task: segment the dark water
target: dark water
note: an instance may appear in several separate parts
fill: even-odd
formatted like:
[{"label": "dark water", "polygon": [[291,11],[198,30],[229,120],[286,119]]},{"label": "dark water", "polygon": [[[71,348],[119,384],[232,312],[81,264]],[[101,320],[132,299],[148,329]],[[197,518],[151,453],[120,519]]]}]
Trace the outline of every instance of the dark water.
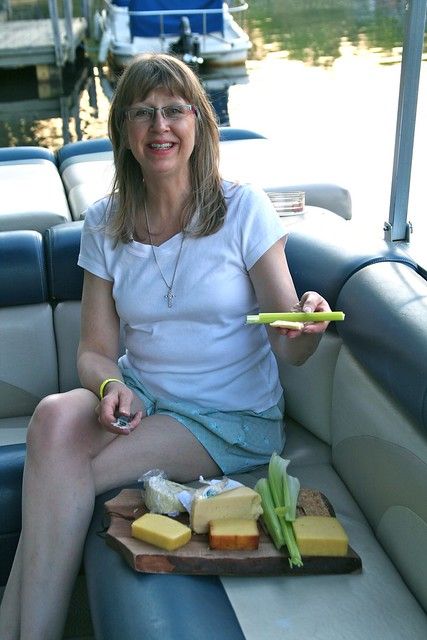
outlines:
[{"label": "dark water", "polygon": [[[202,76],[222,124],[255,130],[273,140],[280,150],[284,176],[289,175],[289,181],[326,181],[338,183],[350,189],[353,197],[354,215],[382,228],[382,223],[387,217],[394,142],[404,21],[404,0],[248,0],[250,8],[242,17],[241,24],[249,35],[253,46],[245,67]],[[28,69],[0,75],[0,146],[38,145],[57,150],[65,141],[106,137],[109,90],[96,66],[96,42],[89,42],[87,49],[89,60],[68,74],[68,78],[40,85]],[[427,61],[422,66],[411,196],[414,214],[420,217],[424,206],[424,168],[427,164],[425,141],[427,137]]]}]

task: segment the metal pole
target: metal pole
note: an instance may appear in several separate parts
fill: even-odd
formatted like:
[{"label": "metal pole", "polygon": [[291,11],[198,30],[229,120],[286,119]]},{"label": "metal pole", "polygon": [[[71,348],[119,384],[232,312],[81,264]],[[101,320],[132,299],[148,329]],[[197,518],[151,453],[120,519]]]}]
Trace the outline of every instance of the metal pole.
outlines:
[{"label": "metal pole", "polygon": [[53,33],[55,54],[56,64],[59,67],[63,65],[64,59],[62,47],[60,31],[59,26],[59,19],[56,0],[48,0],[49,12],[51,19]]},{"label": "metal pole", "polygon": [[389,213],[389,220],[384,224],[385,239],[389,241],[409,241],[411,226],[407,219],[408,215],[408,206],[412,161],[415,127],[418,92],[421,62],[423,50],[427,0],[407,0],[405,7],[406,17],[401,69],[398,110],[395,143],[395,147]]},{"label": "metal pole", "polygon": [[87,24],[87,35],[90,37],[92,34],[92,22],[91,18],[92,12],[92,0],[82,0],[81,2],[82,8],[82,12],[83,16],[86,20]]},{"label": "metal pole", "polygon": [[75,61],[75,51],[73,29],[73,13],[72,0],[64,0],[63,4],[64,6],[64,10],[65,28],[67,40],[68,48],[68,61],[73,62]]}]

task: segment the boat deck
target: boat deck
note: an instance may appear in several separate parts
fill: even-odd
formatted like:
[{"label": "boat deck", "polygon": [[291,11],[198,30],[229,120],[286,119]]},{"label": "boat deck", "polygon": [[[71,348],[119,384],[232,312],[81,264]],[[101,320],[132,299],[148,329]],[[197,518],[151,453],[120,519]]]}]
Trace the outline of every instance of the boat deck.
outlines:
[{"label": "boat deck", "polygon": [[[58,61],[58,56],[55,50],[55,42],[51,19],[37,19],[35,20],[21,20],[0,22],[0,68],[16,68],[29,65],[55,65]],[[66,62],[69,57],[69,51],[74,50],[85,38],[87,30],[87,23],[84,18],[79,17],[72,20],[72,28],[73,46],[69,48],[64,20],[59,20],[60,39],[63,56],[62,62]]]}]

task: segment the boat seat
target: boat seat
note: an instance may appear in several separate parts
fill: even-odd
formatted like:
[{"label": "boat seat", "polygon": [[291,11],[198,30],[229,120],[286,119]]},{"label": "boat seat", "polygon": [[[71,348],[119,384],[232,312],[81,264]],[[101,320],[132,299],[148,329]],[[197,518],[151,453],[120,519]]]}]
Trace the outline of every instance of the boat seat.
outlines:
[{"label": "boat seat", "polygon": [[[72,220],[64,188],[57,170],[55,158],[52,152],[34,147],[17,147],[2,150],[0,154],[0,181],[2,185],[2,197],[0,201],[0,231],[20,229],[32,229],[42,232],[49,226]],[[24,183],[26,188],[21,188]]]},{"label": "boat seat", "polygon": [[80,334],[80,304],[83,282],[83,269],[77,266],[82,226],[83,222],[74,222],[48,228],[45,235],[47,261],[49,266],[48,273],[49,296],[53,304],[53,319],[58,358],[58,379],[59,391],[63,392],[80,386],[76,365],[76,357]]},{"label": "boat seat", "polygon": [[81,156],[73,161],[70,160],[62,171],[62,179],[67,193],[73,220],[77,221],[83,219],[85,210],[94,202],[102,198],[110,193],[113,181],[114,173],[114,163],[112,153],[107,151],[99,154],[94,154],[87,156]]},{"label": "boat seat", "polygon": [[28,160],[41,159],[49,161],[56,165],[56,157],[53,151],[42,147],[30,146],[21,146],[17,147],[4,147],[0,148],[0,163],[5,163],[12,164]]},{"label": "boat seat", "polygon": [[[121,556],[109,547],[101,535],[104,528],[103,503],[111,494],[99,496],[85,549],[84,569],[96,638],[131,640],[142,635],[147,640],[206,637],[215,640],[265,640],[285,633],[287,640],[314,638],[321,640],[364,640],[374,638],[419,640],[427,636],[427,486],[427,443],[425,413],[426,383],[424,356],[427,349],[423,320],[426,312],[427,284],[411,261],[392,244],[367,245],[341,217],[325,215],[292,225],[287,245],[289,263],[299,292],[309,287],[329,294],[334,307],[346,312],[345,322],[330,326],[317,351],[302,367],[279,366],[286,399],[287,438],[283,455],[291,460],[289,472],[299,478],[302,486],[322,491],[333,505],[363,563],[363,571],[347,575],[251,577],[208,577],[140,574],[129,568]],[[0,511],[5,514],[0,526],[0,575],[6,580],[20,528],[19,500],[25,451],[23,438],[29,415],[40,398],[58,389],[65,390],[76,385],[75,351],[78,339],[82,272],[76,265],[82,222],[52,226],[43,237],[33,230],[0,233],[0,438]],[[234,477],[251,486],[268,471],[264,468]]]},{"label": "boat seat", "polygon": [[38,402],[45,396],[58,390],[58,373],[52,309],[48,296],[45,255],[41,233],[19,230],[0,232],[0,254],[1,258],[0,281],[0,439],[1,445],[25,442],[27,424]]},{"label": "boat seat", "polygon": [[[222,0],[175,0],[172,8],[181,12],[177,15],[164,15],[162,22],[159,15],[138,16],[131,12],[154,11],[159,12],[171,10],[171,4],[166,0],[129,0],[130,26],[131,37],[156,38],[162,35],[180,35],[181,16],[188,16],[193,34],[199,34],[217,32],[223,33],[224,25],[222,10],[223,6]],[[206,13],[206,26],[204,31],[204,21],[202,11],[218,9],[218,13]],[[185,13],[189,10],[199,10],[201,13],[191,14]]]},{"label": "boat seat", "polygon": [[56,158],[58,166],[61,172],[65,167],[68,160],[72,161],[80,158],[82,161],[86,155],[99,154],[105,152],[112,152],[112,145],[109,138],[102,138],[100,139],[93,139],[69,143],[60,148],[56,153]]},{"label": "boat seat", "polygon": [[25,444],[13,444],[0,446],[0,509],[2,516],[0,520],[0,585],[4,585],[8,578],[19,537],[21,526],[21,491],[25,450]]},{"label": "boat seat", "polygon": [[[352,218],[352,205],[349,191],[343,186],[325,183],[304,183],[291,167],[284,167],[283,153],[272,142],[261,135],[250,130],[231,127],[220,127],[220,173],[227,179],[257,184],[268,192],[305,191],[305,204],[326,209],[347,220]],[[58,164],[64,186],[66,191],[73,220],[82,220],[87,206],[110,193],[114,174],[114,164],[112,148],[108,139],[71,143],[65,146],[58,155]],[[278,161],[267,166],[260,162],[254,163],[254,158],[276,156]]]},{"label": "boat seat", "polygon": [[[413,270],[417,270],[417,264],[403,249],[378,238],[368,238],[359,227],[350,225],[340,219],[332,221],[318,217],[309,217],[292,228],[286,248],[288,259],[295,266],[294,274],[298,295],[313,288],[313,273],[315,273],[317,289],[328,301],[332,308],[336,308],[338,295],[346,281],[359,270],[370,264],[381,262],[397,262],[408,265]],[[347,192],[341,193],[338,188],[327,193],[329,198],[337,193],[336,204],[346,209]],[[300,255],[310,257],[304,262],[299,259]],[[339,328],[348,327],[347,322],[344,326]]]}]

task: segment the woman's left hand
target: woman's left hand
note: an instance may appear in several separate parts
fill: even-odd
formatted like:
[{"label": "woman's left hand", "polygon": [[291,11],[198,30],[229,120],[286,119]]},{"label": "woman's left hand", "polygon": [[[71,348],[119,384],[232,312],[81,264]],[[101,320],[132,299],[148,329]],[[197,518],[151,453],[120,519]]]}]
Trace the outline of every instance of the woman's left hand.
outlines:
[{"label": "woman's left hand", "polygon": [[[329,304],[320,294],[314,291],[309,291],[304,293],[298,303],[293,307],[292,311],[298,312],[327,312],[331,311]],[[329,322],[306,322],[301,330],[289,329],[277,327],[276,330],[291,339],[293,339],[303,334],[321,334],[325,332]]]}]

